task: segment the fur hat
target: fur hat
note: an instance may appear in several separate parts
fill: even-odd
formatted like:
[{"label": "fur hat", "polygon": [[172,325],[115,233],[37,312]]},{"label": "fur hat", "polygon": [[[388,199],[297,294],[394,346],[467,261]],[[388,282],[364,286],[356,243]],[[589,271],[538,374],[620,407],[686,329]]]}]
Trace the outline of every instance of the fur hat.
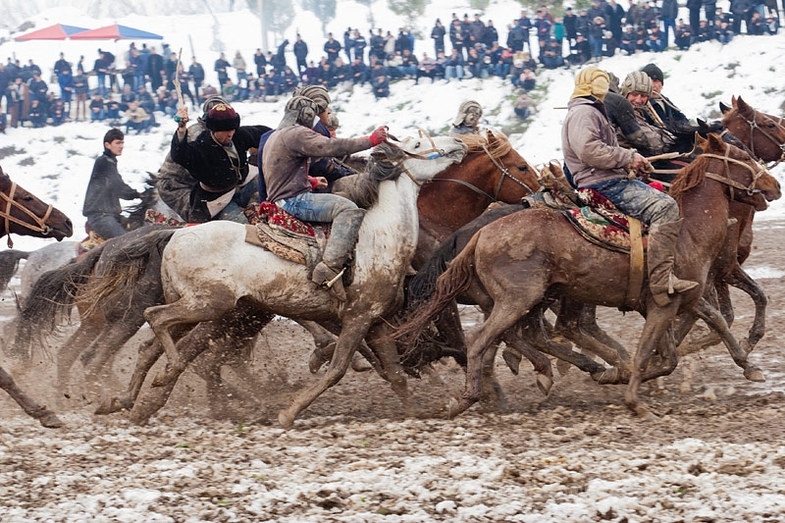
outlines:
[{"label": "fur hat", "polygon": [[664,76],[662,71],[659,67],[652,63],[649,63],[640,70],[645,73],[653,80],[658,80],[664,84]]},{"label": "fur hat", "polygon": [[608,74],[604,71],[595,66],[589,66],[581,70],[576,77],[574,90],[570,99],[586,96],[593,96],[600,100],[604,99],[609,90],[610,83]]},{"label": "fur hat", "polygon": [[633,71],[627,75],[621,86],[620,93],[621,95],[626,97],[629,93],[636,92],[646,94],[647,96],[651,96],[652,88],[652,80],[647,74],[641,71]]},{"label": "fur hat", "polygon": [[212,108],[220,104],[228,104],[228,102],[223,98],[219,96],[213,96],[204,101],[202,108],[203,114],[201,118],[204,120],[206,119],[209,112]]},{"label": "fur hat", "polygon": [[481,105],[476,101],[472,100],[469,100],[464,102],[459,106],[459,110],[457,116],[453,122],[453,126],[458,126],[465,122],[464,121],[469,112],[478,112],[478,120],[482,115],[483,113]]},{"label": "fur hat", "polygon": [[212,131],[223,131],[236,130],[240,125],[240,117],[230,105],[226,104],[218,104],[209,111],[205,120],[205,126]]}]

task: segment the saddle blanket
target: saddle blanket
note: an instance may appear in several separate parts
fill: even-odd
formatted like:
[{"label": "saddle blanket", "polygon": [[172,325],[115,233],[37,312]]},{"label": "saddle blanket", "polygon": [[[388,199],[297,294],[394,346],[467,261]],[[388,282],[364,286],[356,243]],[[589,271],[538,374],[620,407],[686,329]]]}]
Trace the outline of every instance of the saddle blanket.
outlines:
[{"label": "saddle blanket", "polygon": [[[580,200],[586,206],[562,211],[578,232],[588,240],[601,246],[620,252],[630,253],[629,217],[620,212],[610,201],[599,193],[591,189],[580,189],[577,194]],[[647,244],[647,237],[643,236],[644,249]]]},{"label": "saddle blanket", "polygon": [[303,222],[271,202],[266,201],[259,204],[258,211],[253,209],[251,214],[245,212],[251,224],[246,226],[246,242],[263,248],[284,259],[307,266],[311,271],[320,260],[326,239],[325,231],[320,227]]}]

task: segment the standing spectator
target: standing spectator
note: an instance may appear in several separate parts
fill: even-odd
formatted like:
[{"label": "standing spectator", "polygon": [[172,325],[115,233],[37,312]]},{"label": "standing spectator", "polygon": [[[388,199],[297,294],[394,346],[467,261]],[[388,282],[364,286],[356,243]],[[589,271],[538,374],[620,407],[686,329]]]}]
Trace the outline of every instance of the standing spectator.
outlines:
[{"label": "standing spectator", "polygon": [[488,20],[483,36],[483,40],[482,41],[487,47],[491,47],[495,42],[499,42],[499,37],[498,32],[494,25],[492,20]]},{"label": "standing spectator", "polygon": [[327,56],[327,59],[330,64],[334,63],[336,58],[338,58],[340,52],[342,48],[341,43],[334,39],[332,32],[328,33],[328,38],[323,47],[323,49]]},{"label": "standing spectator", "polygon": [[163,79],[165,74],[164,57],[157,53],[156,47],[151,47],[147,62],[147,73],[150,79],[150,86],[152,91],[157,91],[159,87],[164,85]]},{"label": "standing spectator", "polygon": [[542,61],[544,50],[551,34],[552,22],[546,17],[546,13],[541,9],[538,9],[535,14],[535,18],[534,23],[536,30],[537,37],[540,50],[540,58]]},{"label": "standing spectator", "polygon": [[408,49],[410,53],[413,52],[413,41],[410,34],[403,28],[401,28],[395,42],[395,52],[400,53],[402,56],[404,51]]},{"label": "standing spectator", "polygon": [[74,76],[73,81],[74,94],[76,99],[76,109],[74,117],[76,121],[85,121],[87,117],[87,100],[89,91],[88,78],[84,73],[83,69],[77,67],[77,74]]},{"label": "standing spectator", "polygon": [[369,43],[370,47],[369,56],[369,63],[371,54],[375,57],[380,61],[384,60],[386,56],[384,49],[385,45],[385,40],[382,34],[382,30],[380,27],[377,31],[377,34],[373,34],[372,30],[369,30],[370,35]]},{"label": "standing spectator", "polygon": [[135,47],[130,49],[128,62],[131,70],[133,73],[133,83],[134,89],[138,89],[142,85],[146,83],[146,71],[143,69],[142,62],[139,51]]},{"label": "standing spectator", "polygon": [[174,87],[174,80],[177,74],[178,54],[175,52],[171,52],[168,59],[164,62],[164,72],[166,79],[165,86],[167,90],[172,90]]},{"label": "standing spectator", "polygon": [[686,5],[689,12],[689,20],[693,35],[698,35],[700,27],[700,11],[703,4],[701,0],[687,0]]},{"label": "standing spectator", "polygon": [[15,128],[21,123],[27,120],[31,101],[31,95],[28,85],[24,83],[21,75],[17,74],[12,84],[9,85],[6,91],[6,97],[8,102],[8,106],[11,119],[10,125]]},{"label": "standing spectator", "polygon": [[[629,0],[629,3],[625,20],[626,24],[631,25],[637,29],[641,25],[642,19],[642,8],[638,5],[637,0]],[[701,0],[697,0],[699,4]]]},{"label": "standing spectator", "polygon": [[364,61],[364,53],[367,46],[367,42],[365,38],[359,31],[360,30],[355,29],[353,37],[354,53],[355,58],[358,58],[362,61]]},{"label": "standing spectator", "polygon": [[720,24],[715,22],[717,5],[716,7],[716,0],[702,0],[704,12],[704,16],[707,21],[711,24],[716,26]]},{"label": "standing spectator", "polygon": [[[68,70],[72,73],[72,68],[70,63],[64,57],[64,53],[60,52],[58,60],[54,63],[53,71],[56,76],[59,76],[63,71]],[[5,87],[4,85],[1,87]]]},{"label": "standing spectator", "polygon": [[41,77],[41,71],[34,71],[32,79],[29,80],[28,85],[32,98],[38,100],[44,108],[46,110],[47,103],[48,87],[46,83]]},{"label": "standing spectator", "polygon": [[220,53],[219,58],[215,62],[214,66],[214,70],[217,74],[218,78],[218,81],[221,91],[223,91],[223,87],[229,78],[227,69],[232,65],[227,61],[224,53]]},{"label": "standing spectator", "polygon": [[662,28],[662,45],[663,49],[667,49],[669,45],[669,33],[672,29],[675,38],[675,23],[678,16],[678,0],[663,0],[661,8]]},{"label": "standing spectator", "polygon": [[576,24],[576,31],[577,29],[576,38],[578,33],[582,34],[588,38],[588,31],[592,21],[588,18],[587,9],[581,9],[577,17]]},{"label": "standing spectator", "polygon": [[625,18],[625,12],[622,6],[617,3],[616,0],[609,0],[605,7],[606,15],[606,24],[613,34],[613,38],[619,43],[622,31],[622,23]]},{"label": "standing spectator", "polygon": [[[302,75],[307,68],[307,64],[306,60],[308,53],[308,48],[307,43],[303,41],[301,35],[298,33],[296,36],[296,40],[293,46],[293,52],[295,56],[296,60],[296,65],[298,70],[298,74]],[[259,75],[261,76],[261,72]]]},{"label": "standing spectator", "polygon": [[463,34],[460,21],[456,18],[452,20],[449,31],[449,36],[452,48],[458,50],[459,55],[463,56],[463,50],[466,44],[463,38]]},{"label": "standing spectator", "polygon": [[512,25],[508,25],[508,33],[506,41],[507,47],[511,49],[513,53],[519,52],[523,50],[523,44],[524,40],[523,31],[520,26],[518,19],[514,19]]},{"label": "standing spectator", "polygon": [[486,29],[486,25],[481,21],[479,12],[474,15],[474,20],[469,24],[470,30],[470,39],[469,41],[471,45],[478,43],[484,43],[484,37]]},{"label": "standing spectator", "polygon": [[246,62],[241,53],[241,51],[237,50],[233,59],[232,66],[235,69],[237,77],[237,85],[245,84],[247,81],[247,66]]},{"label": "standing spectator", "polygon": [[60,97],[64,106],[64,117],[68,117],[70,112],[72,96],[74,91],[73,84],[73,77],[71,68],[70,67],[61,71],[57,76],[61,94]]},{"label": "standing spectator", "polygon": [[445,51],[445,39],[446,31],[439,18],[437,18],[434,26],[432,29],[430,36],[434,43],[434,50],[435,56],[438,56],[439,51]]},{"label": "standing spectator", "polygon": [[106,81],[109,70],[109,65],[107,62],[105,54],[99,49],[99,57],[94,61],[93,72],[97,78],[98,85],[97,89],[102,96],[106,96],[107,92]]},{"label": "standing spectator", "polygon": [[531,30],[533,29],[534,25],[532,21],[528,16],[526,9],[522,9],[520,17],[518,20],[518,24],[523,32],[524,43],[527,47],[529,52],[533,57],[533,52],[531,46],[531,42],[530,38],[531,34]]},{"label": "standing spectator", "polygon": [[278,75],[283,74],[286,64],[285,50],[289,43],[289,39],[285,39],[277,48],[276,54],[272,60],[268,60]]},{"label": "standing spectator", "polygon": [[351,27],[347,27],[347,29],[343,35],[343,49],[347,58],[347,64],[351,62],[352,58],[352,54],[354,49],[354,45],[353,34]]},{"label": "standing spectator", "polygon": [[87,219],[87,224],[91,230],[103,238],[108,239],[122,235],[126,232],[120,221],[122,210],[119,199],[128,200],[138,199],[142,196],[124,182],[117,169],[117,159],[122,153],[124,149],[124,134],[118,129],[112,128],[105,135],[103,139],[103,153],[95,162],[87,188],[82,213]]},{"label": "standing spectator", "polygon": [[[254,55],[254,61],[256,68],[256,75],[261,78],[266,72],[267,61],[263,52],[261,48],[257,48]],[[295,56],[297,52],[296,48],[297,44],[295,44]],[[298,42],[300,39],[298,33]],[[307,45],[306,47],[306,56],[307,54]],[[298,62],[298,68],[299,66],[299,60]]]},{"label": "standing spectator", "polygon": [[183,98],[187,97],[191,100],[191,104],[195,107],[199,105],[199,103],[197,99],[192,92],[189,84],[190,76],[189,72],[185,68],[181,61],[178,65],[178,69],[177,73],[181,91]]},{"label": "standing spectator", "polygon": [[198,62],[195,56],[191,58],[193,63],[189,66],[188,73],[189,78],[193,81],[194,87],[194,93],[199,104],[203,101],[201,90],[202,85],[205,79],[205,72],[203,66]]},{"label": "standing spectator", "polygon": [[589,29],[588,39],[591,49],[592,59],[596,61],[600,60],[602,56],[602,50],[604,34],[605,29],[606,29],[604,16],[597,16],[592,19],[592,24]]},{"label": "standing spectator", "polygon": [[573,11],[572,7],[568,7],[565,12],[562,22],[564,27],[565,37],[568,41],[570,47],[574,44],[577,36],[577,17]]}]

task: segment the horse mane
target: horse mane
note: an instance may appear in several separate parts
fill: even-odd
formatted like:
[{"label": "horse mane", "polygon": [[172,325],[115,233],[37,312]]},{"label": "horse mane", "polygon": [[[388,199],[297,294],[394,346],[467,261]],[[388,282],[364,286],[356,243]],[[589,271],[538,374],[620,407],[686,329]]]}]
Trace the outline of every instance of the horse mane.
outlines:
[{"label": "horse mane", "polygon": [[455,135],[468,147],[468,154],[485,151],[494,159],[500,158],[507,154],[512,147],[507,136],[502,133],[489,130],[486,131],[486,136],[475,134]]},{"label": "horse mane", "polygon": [[344,183],[336,184],[337,190],[342,193],[349,199],[356,203],[360,208],[367,209],[375,205],[378,199],[378,188],[381,181],[396,179],[403,171],[402,163],[394,160],[403,159],[405,152],[397,146],[387,143],[383,143],[375,147],[366,165],[365,170],[357,175],[343,178],[339,182],[345,180]]},{"label": "horse mane", "polygon": [[675,199],[680,204],[684,193],[696,187],[704,182],[706,172],[710,161],[711,160],[703,155],[699,155],[695,160],[680,170],[670,187],[669,191],[669,195]]}]

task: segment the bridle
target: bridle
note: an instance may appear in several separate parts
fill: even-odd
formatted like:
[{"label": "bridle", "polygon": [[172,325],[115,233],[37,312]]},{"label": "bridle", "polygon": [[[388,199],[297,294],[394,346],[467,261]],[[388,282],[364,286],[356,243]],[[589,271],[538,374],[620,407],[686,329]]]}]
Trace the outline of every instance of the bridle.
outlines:
[{"label": "bridle", "polygon": [[[50,227],[45,223],[49,218],[54,207],[50,203],[43,217],[41,219],[28,209],[17,202],[13,200],[17,185],[15,182],[11,182],[10,190],[8,196],[4,192],[0,192],[0,199],[4,200],[6,204],[0,211],[0,216],[4,221],[4,231],[8,238],[7,243],[9,248],[13,248],[13,243],[10,234],[10,226],[11,222],[21,226],[28,230],[46,235],[51,231]],[[18,209],[29,216],[36,224],[26,223],[12,216],[11,212],[13,208]]]},{"label": "bridle", "polygon": [[[702,156],[709,158],[717,159],[722,161],[724,165],[724,175],[717,174],[709,171],[705,172],[706,177],[729,186],[730,194],[730,198],[734,200],[734,190],[740,190],[750,196],[760,192],[755,186],[759,178],[764,174],[768,172],[766,166],[751,158],[749,162],[738,160],[730,157],[730,148],[727,147],[724,155],[720,155],[711,153],[704,153]],[[752,179],[749,185],[745,186],[730,177],[730,162],[745,167],[752,175]],[[757,170],[749,163],[754,163],[758,168]]]},{"label": "bridle", "polygon": [[509,179],[520,186],[527,190],[530,195],[536,191],[523,181],[513,176],[504,164],[499,159],[495,157],[487,147],[487,143],[483,143],[482,148],[495,167],[500,171],[501,175],[497,184],[494,195],[490,195],[478,187],[470,183],[463,180],[451,178],[434,178],[434,181],[449,182],[456,183],[468,188],[476,193],[481,195],[493,202],[499,202],[498,198],[505,179]]},{"label": "bridle", "polygon": [[[430,135],[423,129],[419,129],[419,136],[428,140],[432,148],[420,153],[416,153],[410,152],[395,144],[388,141],[387,144],[403,153],[408,158],[430,161],[446,156],[445,150],[438,148]],[[396,167],[400,165],[402,170],[417,187],[422,187],[423,183],[416,180],[409,170],[403,163],[406,159],[402,159],[392,163]],[[389,135],[387,136],[394,141],[401,142],[395,136]]]},{"label": "bridle", "polygon": [[756,120],[758,112],[757,110],[753,109],[753,116],[752,120],[748,119],[740,113],[738,113],[741,118],[749,127],[749,136],[750,144],[749,148],[755,158],[759,158],[759,156],[755,150],[754,133],[756,129],[765,137],[778,147],[781,152],[779,159],[775,160],[770,167],[776,166],[776,165],[785,160],[785,143],[780,143],[774,136],[761,126],[759,126]]}]

